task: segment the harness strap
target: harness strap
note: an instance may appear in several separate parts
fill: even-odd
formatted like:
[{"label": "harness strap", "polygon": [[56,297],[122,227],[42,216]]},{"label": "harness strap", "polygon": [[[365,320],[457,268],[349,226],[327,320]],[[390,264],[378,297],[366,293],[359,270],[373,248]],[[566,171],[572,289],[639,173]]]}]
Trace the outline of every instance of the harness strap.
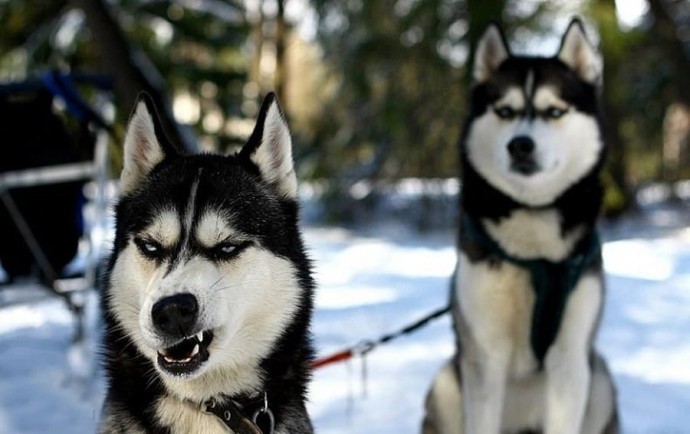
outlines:
[{"label": "harness strap", "polygon": [[264,391],[263,396],[263,400],[254,412],[249,417],[249,409],[247,405],[244,406],[235,400],[222,395],[219,399],[213,398],[206,401],[201,404],[201,410],[206,413],[212,414],[219,418],[233,433],[240,434],[273,434],[275,423],[274,417],[272,412],[268,406],[267,395]]},{"label": "harness strap", "polygon": [[598,233],[594,230],[580,239],[568,257],[556,263],[545,259],[532,259],[528,260],[514,257],[501,248],[497,242],[487,234],[483,227],[474,219],[467,214],[463,212],[462,221],[463,229],[462,233],[471,242],[487,251],[491,255],[525,269],[529,272],[533,288],[535,292],[535,302],[531,325],[530,343],[535,356],[542,367],[547,352],[553,343],[559,330],[567,300],[583,273],[600,258],[601,250],[601,245]]}]

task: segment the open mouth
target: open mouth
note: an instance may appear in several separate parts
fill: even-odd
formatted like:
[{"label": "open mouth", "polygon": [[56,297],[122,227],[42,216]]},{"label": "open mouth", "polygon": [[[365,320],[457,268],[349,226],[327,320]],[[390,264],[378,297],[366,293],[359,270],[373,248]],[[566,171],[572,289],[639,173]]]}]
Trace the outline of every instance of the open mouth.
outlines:
[{"label": "open mouth", "polygon": [[511,164],[511,169],[514,171],[526,176],[533,174],[539,170],[539,166],[532,160],[514,160]]},{"label": "open mouth", "polygon": [[208,347],[213,339],[213,335],[212,331],[208,330],[199,333],[191,337],[186,338],[173,346],[164,349],[158,352],[158,364],[164,370],[174,375],[181,376],[189,375],[198,369],[209,357]]}]

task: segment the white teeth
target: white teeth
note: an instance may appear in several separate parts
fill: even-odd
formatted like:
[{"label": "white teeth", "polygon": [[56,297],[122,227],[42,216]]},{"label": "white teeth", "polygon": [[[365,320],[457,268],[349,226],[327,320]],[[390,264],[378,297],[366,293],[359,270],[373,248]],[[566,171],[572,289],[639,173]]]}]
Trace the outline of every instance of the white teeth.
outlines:
[{"label": "white teeth", "polygon": [[195,349],[196,352],[189,357],[188,357],[184,359],[173,359],[166,356],[163,356],[164,360],[169,363],[186,363],[191,361],[193,356],[198,352],[198,348]]},{"label": "white teeth", "polygon": [[[200,348],[200,343],[203,342],[204,332],[202,331],[192,337],[197,339],[198,343],[196,343],[191,351],[186,358],[182,359],[178,359],[170,357],[165,349],[159,351],[159,353],[167,363],[185,363],[190,362],[193,358],[199,354]],[[193,339],[191,337],[185,339]]]}]

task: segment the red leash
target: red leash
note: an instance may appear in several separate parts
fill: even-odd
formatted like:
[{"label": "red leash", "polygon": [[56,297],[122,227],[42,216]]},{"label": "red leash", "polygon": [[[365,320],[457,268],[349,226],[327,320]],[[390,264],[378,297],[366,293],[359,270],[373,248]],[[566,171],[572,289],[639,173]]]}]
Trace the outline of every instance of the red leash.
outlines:
[{"label": "red leash", "polygon": [[384,335],[373,341],[364,341],[358,345],[340,351],[316,360],[312,362],[311,369],[317,369],[327,365],[347,360],[355,356],[363,356],[382,344],[385,344],[402,336],[413,332],[426,325],[433,320],[442,316],[450,311],[450,306],[446,306],[432,312],[424,317],[397,331]]},{"label": "red leash", "polygon": [[324,366],[342,361],[347,360],[353,357],[353,352],[350,348],[342,351],[338,352],[326,357],[318,359],[312,362],[311,367],[313,369],[317,369]]}]

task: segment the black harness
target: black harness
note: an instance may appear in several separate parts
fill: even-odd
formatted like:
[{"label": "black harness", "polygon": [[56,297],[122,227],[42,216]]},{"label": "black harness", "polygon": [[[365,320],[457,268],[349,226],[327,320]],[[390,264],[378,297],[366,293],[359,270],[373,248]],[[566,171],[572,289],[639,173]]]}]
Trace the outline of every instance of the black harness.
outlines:
[{"label": "black harness", "polygon": [[526,270],[530,273],[532,285],[535,292],[535,302],[531,325],[530,343],[535,356],[542,367],[546,353],[554,341],[559,329],[567,300],[583,273],[590,267],[600,261],[601,253],[601,244],[597,231],[593,230],[581,238],[575,246],[572,252],[562,261],[554,262],[544,259],[521,259],[509,254],[492,238],[488,235],[481,224],[464,212],[461,223],[462,227],[462,234],[466,241],[489,254],[491,257],[506,261]]}]

